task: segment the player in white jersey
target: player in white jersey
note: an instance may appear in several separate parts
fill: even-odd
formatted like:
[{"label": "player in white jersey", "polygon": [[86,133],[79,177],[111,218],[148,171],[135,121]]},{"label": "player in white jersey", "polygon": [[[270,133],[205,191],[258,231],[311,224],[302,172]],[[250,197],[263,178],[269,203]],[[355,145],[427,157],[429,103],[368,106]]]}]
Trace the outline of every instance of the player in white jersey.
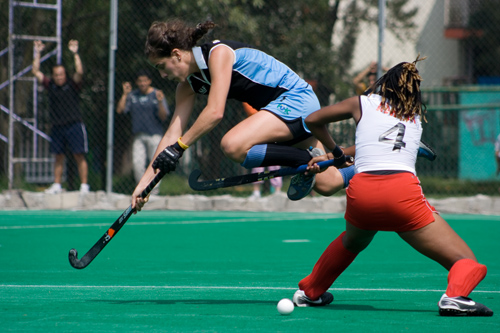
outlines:
[{"label": "player in white jersey", "polygon": [[327,128],[329,123],[351,118],[356,121],[356,173],[347,187],[346,230],[328,246],[314,267],[312,273],[299,282],[299,289],[294,296],[294,303],[299,306],[319,306],[329,304],[334,298],[327,290],[341,273],[348,267],[358,254],[368,246],[378,231],[395,231],[404,240],[419,252],[436,261],[449,271],[447,290],[438,303],[439,313],[445,316],[492,316],[494,311],[474,301],[467,297],[486,275],[486,266],[479,264],[472,251],[428,202],[424,196],[415,171],[416,157],[422,132],[421,119],[424,115],[425,107],[421,101],[420,84],[421,78],[416,68],[417,59],[412,63],[401,63],[392,68],[372,86],[374,93],[368,96],[356,96],[334,105],[325,107],[307,117],[305,122],[314,136],[319,139],[330,152],[325,155],[313,158],[309,163],[309,172],[320,172],[316,162],[330,158],[341,158],[344,152],[336,145]]}]

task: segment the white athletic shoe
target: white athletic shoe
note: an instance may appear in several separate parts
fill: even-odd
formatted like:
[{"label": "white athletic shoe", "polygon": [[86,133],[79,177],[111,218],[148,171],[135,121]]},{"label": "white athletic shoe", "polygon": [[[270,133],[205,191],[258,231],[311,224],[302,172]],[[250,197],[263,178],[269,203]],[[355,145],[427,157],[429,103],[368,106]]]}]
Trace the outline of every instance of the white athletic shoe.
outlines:
[{"label": "white athletic shoe", "polygon": [[248,197],[248,200],[256,200],[261,198],[261,192],[259,191],[254,191],[251,193],[253,194]]},{"label": "white athletic shoe", "polygon": [[85,194],[89,193],[90,189],[90,186],[87,184],[82,183],[80,187],[80,194]]},{"label": "white athletic shoe", "polygon": [[294,294],[293,298],[293,302],[296,306],[301,307],[308,307],[325,306],[329,304],[333,301],[333,297],[334,298],[332,294],[328,292],[323,293],[317,300],[312,300],[308,297],[305,294],[303,290],[297,290]]},{"label": "white athletic shoe", "polygon": [[484,305],[473,301],[473,300],[467,297],[457,296],[459,297],[449,297],[444,293],[438,303],[439,311],[440,316],[493,316],[493,311]]},{"label": "white athletic shoe", "polygon": [[47,194],[58,194],[62,192],[62,188],[60,183],[53,183],[51,186],[44,191]]}]

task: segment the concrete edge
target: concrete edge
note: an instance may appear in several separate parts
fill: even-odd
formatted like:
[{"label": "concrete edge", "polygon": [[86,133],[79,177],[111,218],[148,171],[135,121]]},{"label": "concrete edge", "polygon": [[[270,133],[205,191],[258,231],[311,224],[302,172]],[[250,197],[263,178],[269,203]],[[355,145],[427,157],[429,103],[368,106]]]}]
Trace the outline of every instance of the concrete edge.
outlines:
[{"label": "concrete edge", "polygon": [[[169,196],[151,196],[150,200],[144,210],[178,210],[201,211],[211,210],[224,211],[263,211],[343,213],[346,205],[346,196],[321,197],[323,196],[308,197],[298,201],[290,201],[283,192],[254,200],[226,195],[215,196],[191,195]],[[90,192],[82,196],[78,191],[66,192],[59,194],[46,194],[42,192],[31,192],[19,190],[13,191],[3,191],[0,195],[0,210],[123,210],[130,205],[130,195],[115,193],[109,194],[103,191]],[[471,197],[452,197],[441,199],[428,198],[429,202],[441,213],[445,213],[493,215],[500,215],[500,197],[487,196],[479,194]]]}]

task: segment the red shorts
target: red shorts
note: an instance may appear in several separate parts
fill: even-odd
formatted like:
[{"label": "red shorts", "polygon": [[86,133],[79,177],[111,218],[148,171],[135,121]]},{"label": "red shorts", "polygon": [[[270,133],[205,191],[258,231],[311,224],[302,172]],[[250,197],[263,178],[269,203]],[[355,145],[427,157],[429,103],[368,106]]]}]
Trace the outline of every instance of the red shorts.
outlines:
[{"label": "red shorts", "polygon": [[345,216],[346,221],[361,229],[368,230],[393,231],[401,232],[419,229],[435,221],[433,214],[436,210],[427,200],[424,196],[417,176],[407,172],[388,175],[377,175],[365,173],[356,174],[351,180],[346,191],[347,199],[347,206]]}]

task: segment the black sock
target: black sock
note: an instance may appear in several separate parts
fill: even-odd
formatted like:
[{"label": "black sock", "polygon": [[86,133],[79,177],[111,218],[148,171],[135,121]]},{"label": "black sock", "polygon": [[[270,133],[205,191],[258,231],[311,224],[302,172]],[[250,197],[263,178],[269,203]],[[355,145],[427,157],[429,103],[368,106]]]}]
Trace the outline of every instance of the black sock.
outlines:
[{"label": "black sock", "polygon": [[296,167],[304,164],[308,163],[312,158],[310,154],[307,150],[293,147],[274,144],[267,144],[267,148],[266,153],[261,166],[271,166],[275,165]]}]

